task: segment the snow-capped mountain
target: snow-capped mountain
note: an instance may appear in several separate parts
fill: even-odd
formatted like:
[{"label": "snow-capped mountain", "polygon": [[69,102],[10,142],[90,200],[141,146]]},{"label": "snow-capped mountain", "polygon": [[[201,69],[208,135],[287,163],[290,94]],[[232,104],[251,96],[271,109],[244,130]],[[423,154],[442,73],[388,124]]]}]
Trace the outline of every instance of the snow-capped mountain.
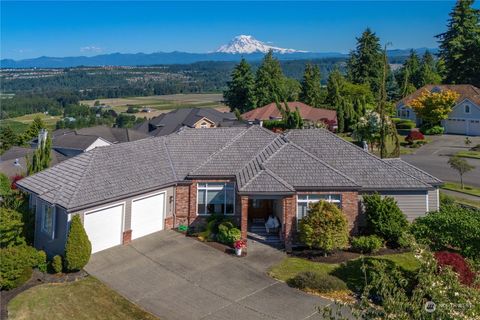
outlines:
[{"label": "snow-capped mountain", "polygon": [[273,50],[273,52],[282,54],[291,53],[303,53],[307,51],[304,51],[277,47],[271,46],[263,42],[256,39],[250,35],[240,35],[233,38],[229,43],[218,48],[215,52],[220,53],[241,54],[262,53],[266,53],[270,50]]}]

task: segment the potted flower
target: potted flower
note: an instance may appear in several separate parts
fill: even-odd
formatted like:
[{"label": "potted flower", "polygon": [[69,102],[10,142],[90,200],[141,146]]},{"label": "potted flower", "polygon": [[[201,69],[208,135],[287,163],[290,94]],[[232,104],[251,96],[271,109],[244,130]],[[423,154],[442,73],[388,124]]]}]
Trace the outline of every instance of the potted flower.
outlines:
[{"label": "potted flower", "polygon": [[237,256],[241,256],[243,247],[244,248],[246,248],[247,244],[246,240],[242,239],[238,240],[237,239],[234,243],[235,252]]}]

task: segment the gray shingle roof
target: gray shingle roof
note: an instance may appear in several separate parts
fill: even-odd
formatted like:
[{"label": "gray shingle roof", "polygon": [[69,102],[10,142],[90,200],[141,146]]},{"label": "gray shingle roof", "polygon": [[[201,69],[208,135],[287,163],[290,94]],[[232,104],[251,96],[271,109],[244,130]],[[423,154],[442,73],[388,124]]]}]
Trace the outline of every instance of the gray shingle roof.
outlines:
[{"label": "gray shingle roof", "polygon": [[381,189],[431,189],[424,175],[420,175],[409,166],[400,168],[391,162],[380,159],[322,129],[292,131],[284,136],[273,133],[257,126],[247,128],[241,127],[206,129],[184,129],[179,132],[163,137],[150,138],[98,148],[70,159],[39,173],[21,180],[17,185],[38,194],[41,198],[71,210],[87,207],[159,188],[196,177],[236,176],[239,192],[246,193],[289,193],[303,189]]},{"label": "gray shingle roof", "polygon": [[431,187],[431,186],[395,167],[390,166],[381,159],[346,141],[334,134],[326,130],[310,129],[304,130],[293,130],[286,134],[286,139],[300,146],[352,179],[364,189],[378,190],[379,189],[423,189]]},{"label": "gray shingle roof", "polygon": [[390,158],[386,159],[382,159],[389,164],[412,176],[426,183],[433,185],[440,185],[444,183],[437,178],[418,168],[404,161],[399,158]]},{"label": "gray shingle roof", "polygon": [[229,126],[238,125],[238,122],[234,114],[230,112],[221,112],[212,108],[180,108],[175,110],[158,116],[135,126],[135,129],[144,133],[147,133],[152,136],[161,136],[168,135],[175,132],[184,126],[193,127],[197,122],[203,118],[206,118],[211,121],[217,126],[221,126],[225,127]]}]

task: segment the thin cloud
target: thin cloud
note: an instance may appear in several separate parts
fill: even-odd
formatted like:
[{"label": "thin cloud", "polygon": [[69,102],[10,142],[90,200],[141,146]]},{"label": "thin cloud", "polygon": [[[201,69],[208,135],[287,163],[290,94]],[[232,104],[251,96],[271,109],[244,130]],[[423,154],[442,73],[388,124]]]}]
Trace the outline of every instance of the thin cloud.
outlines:
[{"label": "thin cloud", "polygon": [[82,52],[91,53],[98,53],[103,51],[104,50],[100,47],[98,47],[93,45],[89,45],[91,46],[85,46],[80,48],[81,53]]}]

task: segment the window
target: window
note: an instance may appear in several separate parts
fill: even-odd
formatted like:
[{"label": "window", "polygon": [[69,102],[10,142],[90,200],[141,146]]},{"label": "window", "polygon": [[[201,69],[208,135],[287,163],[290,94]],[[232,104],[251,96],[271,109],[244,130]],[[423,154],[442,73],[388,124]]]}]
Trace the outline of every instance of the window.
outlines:
[{"label": "window", "polygon": [[231,215],[234,214],[235,193],[234,187],[234,183],[199,183],[197,186],[197,201],[198,205],[197,212],[198,215],[223,214]]},{"label": "window", "polygon": [[468,114],[470,113],[470,105],[465,105],[464,110],[465,113]]},{"label": "window", "polygon": [[48,235],[53,239],[54,233],[54,229],[55,219],[54,214],[55,216],[55,210],[54,206],[51,206],[47,204],[43,204],[42,207],[42,232],[43,232]]},{"label": "window", "polygon": [[208,123],[204,122],[203,121],[200,125],[200,128],[208,128]]},{"label": "window", "polygon": [[307,195],[298,195],[297,202],[297,221],[301,220],[307,214],[309,205],[311,203],[315,203],[321,200],[336,204],[340,209],[341,205],[341,195],[337,194],[309,194]]}]

